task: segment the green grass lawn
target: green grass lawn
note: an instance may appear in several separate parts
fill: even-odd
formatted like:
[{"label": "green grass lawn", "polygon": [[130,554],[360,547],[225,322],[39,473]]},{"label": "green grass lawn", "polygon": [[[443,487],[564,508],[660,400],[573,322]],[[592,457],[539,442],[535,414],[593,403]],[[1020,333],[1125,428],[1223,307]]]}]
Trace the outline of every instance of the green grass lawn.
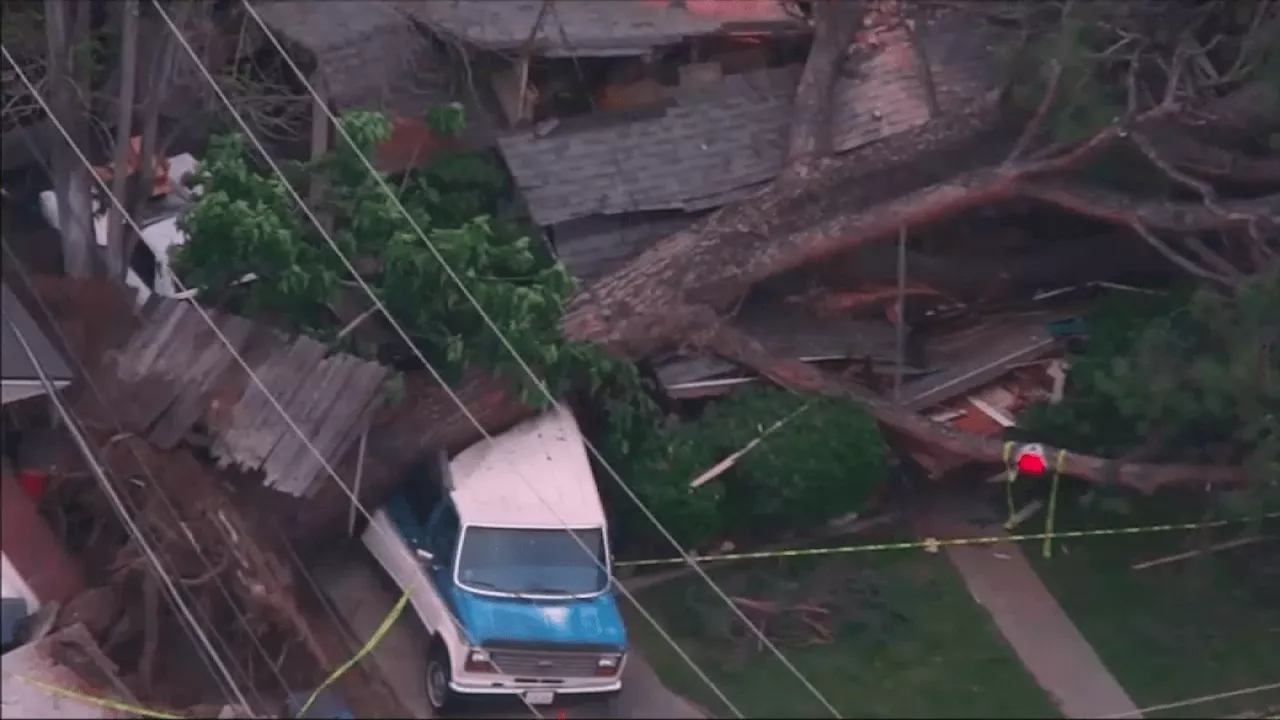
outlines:
[{"label": "green grass lawn", "polygon": [[[846,718],[925,717],[1061,717],[994,628],[987,613],[973,601],[944,555],[913,551],[888,551],[780,561],[753,561],[721,566],[712,575],[731,596],[766,599],[790,582],[800,584],[792,598],[818,597],[823,591],[812,586],[816,578],[856,576],[854,595],[839,606],[857,609],[844,623],[835,624],[830,643],[799,646],[794,641],[780,647],[785,655]],[[729,644],[708,628],[718,627],[726,611],[697,609],[714,607],[700,578],[687,577],[637,593],[638,599],[746,717],[823,717],[831,714],[774,655],[748,639]],[[722,717],[733,716],[715,694],[632,607],[627,619],[634,639],[667,685]],[[877,542],[863,536],[859,542]]]},{"label": "green grass lawn", "polygon": [[[1023,548],[1044,582],[1136,704],[1145,707],[1280,681],[1280,607],[1265,607],[1262,600],[1249,594],[1229,566],[1230,552],[1134,571],[1133,564],[1186,551],[1187,532],[1098,537],[1061,541],[1053,558],[1043,559],[1037,542]],[[1157,508],[1145,503],[1126,515],[1087,511],[1075,502],[1063,502],[1056,523],[1061,530],[1197,521],[1198,511],[1163,503]],[[1280,689],[1268,692],[1149,713],[1146,717],[1218,717],[1280,705]],[[1239,526],[1217,530],[1216,539],[1232,538]],[[1042,515],[1018,530],[1037,533]]]}]

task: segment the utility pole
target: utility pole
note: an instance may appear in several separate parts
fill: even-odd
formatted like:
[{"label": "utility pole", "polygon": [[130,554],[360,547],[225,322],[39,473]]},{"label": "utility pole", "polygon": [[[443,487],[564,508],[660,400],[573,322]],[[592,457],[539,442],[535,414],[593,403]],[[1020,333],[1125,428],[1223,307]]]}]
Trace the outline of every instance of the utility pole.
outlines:
[{"label": "utility pole", "polygon": [[[138,16],[139,9],[137,0],[126,0],[121,6],[121,47],[122,59],[115,132],[115,148],[113,160],[111,193],[120,202],[112,204],[109,214],[105,263],[108,277],[115,282],[123,282],[128,262],[125,252],[125,227],[124,218],[120,208],[129,203],[125,197],[129,177],[128,169],[133,125],[137,77]],[[150,165],[152,158],[145,155],[139,158],[138,172],[141,173],[144,165]]]}]

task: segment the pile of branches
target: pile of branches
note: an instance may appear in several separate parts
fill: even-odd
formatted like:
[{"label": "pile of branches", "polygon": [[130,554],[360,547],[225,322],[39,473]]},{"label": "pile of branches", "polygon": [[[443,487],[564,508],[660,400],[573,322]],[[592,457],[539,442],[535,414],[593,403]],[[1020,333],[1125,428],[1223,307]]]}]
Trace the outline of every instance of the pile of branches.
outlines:
[{"label": "pile of branches", "polygon": [[[769,652],[761,635],[777,647],[801,647],[832,643],[838,635],[859,637],[859,643],[874,645],[888,641],[891,632],[907,622],[907,618],[894,610],[881,580],[870,570],[829,558],[816,563],[794,563],[784,560],[756,564],[751,570],[723,578],[721,586],[741,616],[703,583],[695,583],[688,589],[686,599],[689,610],[680,622],[688,623],[686,630],[715,645],[731,667],[740,667],[759,651]],[[746,624],[744,616],[756,630]]]}]

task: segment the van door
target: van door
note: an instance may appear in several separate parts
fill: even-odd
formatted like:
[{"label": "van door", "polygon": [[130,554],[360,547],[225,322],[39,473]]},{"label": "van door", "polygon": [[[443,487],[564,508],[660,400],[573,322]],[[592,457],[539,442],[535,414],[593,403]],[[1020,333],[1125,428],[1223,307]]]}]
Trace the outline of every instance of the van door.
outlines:
[{"label": "van door", "polygon": [[438,592],[450,607],[451,611],[455,611],[452,593],[454,562],[461,529],[459,517],[453,504],[447,497],[439,502],[431,513],[427,529],[433,560],[430,572],[430,577]]}]

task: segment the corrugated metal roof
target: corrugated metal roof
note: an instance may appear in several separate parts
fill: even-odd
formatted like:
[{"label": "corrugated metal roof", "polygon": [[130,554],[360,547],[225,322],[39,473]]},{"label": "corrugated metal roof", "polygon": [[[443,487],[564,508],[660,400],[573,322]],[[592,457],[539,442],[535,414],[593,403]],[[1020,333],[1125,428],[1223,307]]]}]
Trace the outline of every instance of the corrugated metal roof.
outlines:
[{"label": "corrugated metal roof", "polygon": [[256,5],[254,9],[272,30],[311,52],[326,83],[332,100],[344,109],[386,109],[405,116],[421,116],[430,108],[452,100],[446,63],[437,55],[428,40],[392,2],[381,0],[333,0],[326,2],[279,0]]},{"label": "corrugated metal roof", "polygon": [[53,346],[23,305],[6,285],[0,285],[0,310],[5,321],[0,324],[0,374],[4,381],[40,382],[36,366],[15,333],[13,325],[26,341],[40,366],[53,382],[66,382],[75,378],[65,359]]},{"label": "corrugated metal roof", "polygon": [[[554,3],[544,17],[534,45],[544,55],[616,56],[641,54],[656,46],[677,43],[685,38],[725,32],[766,32],[804,27],[778,0],[686,0],[680,7],[666,0],[577,0]],[[400,7],[435,30],[453,36],[472,45],[489,50],[513,50],[525,46],[542,10],[544,0],[402,0]]]},{"label": "corrugated metal roof", "polygon": [[[801,68],[797,66],[730,76],[713,85],[691,90],[673,89],[669,106],[646,119],[611,122],[609,112],[563,122],[542,137],[537,130],[519,130],[499,139],[499,145],[537,223],[548,225],[584,216],[659,210],[697,210],[716,206],[739,196],[745,188],[771,180],[783,167],[792,98]],[[841,77],[836,84],[833,111],[833,140],[837,152],[847,151],[920,126],[931,118],[917,58],[903,29],[881,32],[871,55],[860,63],[855,77]],[[986,35],[973,26],[973,18],[957,13],[916,29],[931,65],[940,105],[945,112],[994,88],[997,80]]]}]

